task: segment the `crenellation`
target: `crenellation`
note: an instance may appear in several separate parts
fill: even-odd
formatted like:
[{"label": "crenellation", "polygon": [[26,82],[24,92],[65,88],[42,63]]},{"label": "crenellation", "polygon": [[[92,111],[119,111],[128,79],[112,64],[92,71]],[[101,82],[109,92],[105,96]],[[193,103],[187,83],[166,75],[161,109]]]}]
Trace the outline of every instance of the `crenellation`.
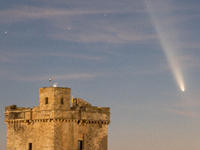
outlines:
[{"label": "crenellation", "polygon": [[71,88],[53,87],[46,87],[44,88],[40,88],[39,93],[39,105],[32,108],[26,107],[17,107],[17,105],[13,105],[5,107],[5,123],[7,123],[7,150],[11,150],[15,149],[26,150],[28,149],[28,145],[31,143],[34,150],[61,150],[78,149],[78,143],[81,142],[83,146],[82,149],[93,150],[107,150],[107,127],[110,123],[110,108],[106,107],[101,107],[93,106],[89,103],[79,98],[74,98],[72,106],[71,108]]}]

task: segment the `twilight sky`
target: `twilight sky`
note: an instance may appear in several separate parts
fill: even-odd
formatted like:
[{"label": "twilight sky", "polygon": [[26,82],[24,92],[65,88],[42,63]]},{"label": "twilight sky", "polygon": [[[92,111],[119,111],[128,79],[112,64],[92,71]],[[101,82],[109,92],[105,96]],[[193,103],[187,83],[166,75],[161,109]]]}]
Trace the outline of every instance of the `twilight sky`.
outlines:
[{"label": "twilight sky", "polygon": [[[95,106],[111,108],[111,123],[109,127],[109,150],[199,150],[200,126],[200,15],[200,0],[194,0],[98,0],[85,0],[81,1],[73,0],[7,0],[0,2],[0,106],[0,140],[1,150],[6,149],[6,125],[4,121],[4,107],[15,104],[19,107],[31,107],[39,105],[39,87],[49,87],[49,78],[53,77],[53,83],[58,83],[58,87],[70,87],[74,96],[85,100]],[[184,84],[185,92],[180,89]]]}]

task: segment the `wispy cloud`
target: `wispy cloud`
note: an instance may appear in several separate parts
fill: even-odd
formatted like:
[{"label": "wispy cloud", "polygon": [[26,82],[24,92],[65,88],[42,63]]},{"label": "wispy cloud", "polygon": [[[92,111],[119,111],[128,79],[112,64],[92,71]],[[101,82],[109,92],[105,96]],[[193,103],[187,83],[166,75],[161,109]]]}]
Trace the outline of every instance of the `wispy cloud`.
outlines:
[{"label": "wispy cloud", "polygon": [[35,50],[29,51],[22,51],[24,50],[18,51],[16,50],[14,53],[12,50],[12,52],[0,50],[0,63],[10,63],[21,62],[19,61],[23,59],[21,58],[25,58],[29,57],[34,58],[35,55],[35,58],[42,57],[51,57],[53,56],[58,57],[62,57],[78,59],[88,60],[97,61],[101,61],[107,59],[105,55],[103,56],[98,56],[90,54],[78,53],[73,53],[55,52],[42,53],[35,53]]},{"label": "wispy cloud", "polygon": [[60,75],[42,75],[34,77],[16,77],[12,79],[14,80],[27,82],[38,81],[47,80],[48,78],[52,76],[54,78],[52,79],[60,80],[79,79],[91,79],[99,76],[97,74],[83,73],[74,73],[76,74]]},{"label": "wispy cloud", "polygon": [[66,9],[61,9],[63,8],[58,9],[51,7],[37,7],[29,6],[19,5],[12,8],[5,10],[0,11],[0,16],[1,24],[11,23],[16,22],[25,21],[31,19],[49,19],[47,18],[57,19],[58,17],[62,18],[63,17],[74,17],[78,15],[92,15],[99,14],[118,13],[139,12],[139,9],[132,10],[130,9],[122,9],[122,6],[117,8],[121,8],[120,10],[115,7],[114,7],[111,9],[89,9],[87,8],[81,9],[78,7],[71,9],[72,8]]},{"label": "wispy cloud", "polygon": [[183,68],[187,70],[194,70],[195,68],[195,70],[200,68],[199,63],[200,65],[200,61],[198,57],[199,56],[197,56],[190,54],[187,54],[180,56],[180,58],[179,58],[182,63]]},{"label": "wispy cloud", "polygon": [[99,61],[105,58],[98,56],[94,56],[82,54],[73,54],[59,53],[51,53],[48,55],[52,56],[61,57],[65,57],[79,59],[92,60]]},{"label": "wispy cloud", "polygon": [[[199,66],[200,62],[199,57],[197,54],[196,57],[194,53],[190,53],[188,54],[187,52],[183,51],[184,52],[175,58],[180,62],[180,66],[183,68],[184,72],[187,71],[191,70],[189,71],[195,70],[200,68],[200,64]],[[165,64],[160,64],[159,70],[160,69],[164,71],[169,71],[169,66]]]},{"label": "wispy cloud", "polygon": [[198,95],[200,94],[193,94],[197,97],[193,97],[193,95],[185,95],[182,99],[182,100],[178,102],[173,104],[171,108],[166,108],[166,111],[170,113],[175,114],[186,116],[193,117],[200,117],[200,113],[199,109],[200,105],[200,102],[198,98],[199,97]]},{"label": "wispy cloud", "polygon": [[[142,2],[135,4],[133,0],[133,2],[128,1],[126,2],[111,2],[103,1],[106,3],[100,2],[79,2],[79,6],[78,4],[72,1],[66,2],[61,0],[61,1],[55,3],[66,5],[68,4],[68,9],[64,9],[61,7],[38,7],[18,5],[9,9],[0,11],[0,16],[1,24],[16,23],[22,22],[28,24],[39,19],[45,20],[49,22],[48,27],[48,32],[42,34],[49,38],[56,40],[60,40],[78,42],[92,42],[117,43],[130,43],[134,42],[149,43],[153,43],[158,38],[154,32],[149,32],[153,28],[149,19],[148,15],[147,10]],[[178,13],[172,17],[164,20],[166,23],[174,21],[175,23],[179,18],[179,23],[185,19],[185,16]],[[178,8],[170,5],[170,8],[162,7],[162,9],[157,8],[157,11],[174,11]],[[31,33],[32,36],[38,34]],[[188,18],[195,17],[193,16],[188,16]],[[30,36],[30,34],[25,34],[26,36]],[[185,8],[180,7],[181,10]],[[37,33],[37,30],[33,31]],[[184,30],[183,34],[186,32]],[[120,20],[117,18],[120,17]]]},{"label": "wispy cloud", "polygon": [[13,52],[8,51],[0,50],[0,63],[10,63],[15,62],[21,60],[19,59],[25,57],[29,56],[33,56],[30,52],[24,53],[26,52],[17,52],[11,51]]},{"label": "wispy cloud", "polygon": [[186,116],[191,117],[200,117],[200,113],[196,111],[192,110],[185,110],[171,109],[166,109],[166,111],[170,113],[175,114]]},{"label": "wispy cloud", "polygon": [[200,106],[200,102],[197,96],[200,96],[198,95],[200,94],[195,94],[196,96],[195,98],[191,95],[186,96],[178,103],[174,105],[174,107],[181,108],[196,108]]},{"label": "wispy cloud", "polygon": [[[18,23],[22,23],[26,24],[32,28],[32,32],[27,35],[27,31],[12,31],[11,36],[18,37],[20,33],[23,38],[36,36],[40,35],[39,30],[34,29],[38,27],[31,25],[38,20],[42,22],[41,25],[45,30],[42,34],[43,37],[49,38],[52,40],[60,41],[81,42],[86,43],[93,42],[100,42],[109,44],[131,44],[135,43],[152,44],[157,44],[156,42],[158,38],[156,34],[153,30],[153,27],[148,14],[146,6],[142,2],[128,1],[124,1],[110,2],[106,1],[96,2],[89,0],[85,2],[81,1],[78,5],[77,2],[71,1],[67,1],[60,0],[51,2],[58,4],[57,7],[50,6],[46,7],[42,5],[39,7],[17,5],[6,10],[0,11],[0,15],[1,25],[13,23],[17,24]],[[173,16],[168,17],[164,17],[163,23],[168,24],[166,23],[177,24],[178,21],[181,24],[185,24],[187,21],[198,17],[198,15],[188,15],[186,18],[183,12],[196,7],[192,5],[186,8],[185,9],[185,5],[181,6],[170,6],[166,5],[165,7],[158,7],[156,10],[158,14],[161,11],[175,12]],[[181,48],[199,48],[199,43],[186,39],[187,42],[183,41],[179,41],[177,45]],[[188,31],[182,30],[181,27],[179,32],[182,37],[187,37],[188,35]],[[178,32],[177,30],[170,30],[171,34]],[[63,9],[62,5],[66,5],[68,9]],[[43,0],[42,2],[46,2],[46,0]],[[178,12],[179,8],[181,13]],[[187,35],[187,36],[182,36],[183,35]]]},{"label": "wispy cloud", "polygon": [[[131,16],[135,13],[139,13],[140,15],[144,15],[144,11],[137,9],[131,9],[129,8],[125,9],[121,9],[124,5],[120,6],[119,4],[118,7],[114,7],[111,9],[87,9],[89,8],[81,9],[77,8],[71,9],[42,8],[26,6],[20,6],[7,10],[1,11],[0,16],[1,24],[6,24],[10,23],[23,22],[28,23],[28,20],[46,19],[50,20],[50,24],[48,25],[49,31],[46,36],[55,40],[60,40],[82,42],[108,42],[117,43],[138,42],[145,41],[155,39],[155,34],[144,32],[149,29],[147,16],[142,18],[138,18],[133,20]],[[124,15],[128,13],[130,17],[124,17],[124,21],[120,21],[115,17]],[[95,18],[98,16],[98,19]]]}]

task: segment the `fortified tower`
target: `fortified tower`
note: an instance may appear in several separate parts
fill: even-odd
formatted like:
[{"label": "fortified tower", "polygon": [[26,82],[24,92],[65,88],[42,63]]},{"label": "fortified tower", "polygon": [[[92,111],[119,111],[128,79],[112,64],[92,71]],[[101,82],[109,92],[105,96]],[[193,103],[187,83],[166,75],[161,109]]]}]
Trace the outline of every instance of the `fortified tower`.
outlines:
[{"label": "fortified tower", "polygon": [[110,108],[106,107],[99,107],[91,106],[91,104],[79,98],[74,98],[73,101],[72,107],[70,106],[71,92],[71,88],[55,87],[45,87],[39,89],[39,106],[31,108],[25,107],[18,107],[15,105],[5,107],[5,123],[7,123],[7,150],[107,150],[108,125],[110,122]]}]

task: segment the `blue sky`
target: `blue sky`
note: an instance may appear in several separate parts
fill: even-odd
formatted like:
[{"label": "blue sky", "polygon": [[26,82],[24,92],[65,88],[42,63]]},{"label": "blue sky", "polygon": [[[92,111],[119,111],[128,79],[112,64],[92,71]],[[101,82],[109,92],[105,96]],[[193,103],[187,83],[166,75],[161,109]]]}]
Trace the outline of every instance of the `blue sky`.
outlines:
[{"label": "blue sky", "polygon": [[[111,123],[109,127],[109,150],[133,149],[142,150],[199,150],[200,120],[200,77],[200,53],[199,49],[200,29],[200,0],[175,0],[123,0],[98,1],[86,0],[82,1],[70,0],[54,0],[50,1],[44,0],[22,0],[14,1],[8,0],[0,2],[0,80],[1,84],[0,91],[0,142],[2,149],[6,149],[6,125],[4,121],[4,107],[15,104],[20,107],[31,107],[39,105],[39,88],[50,86],[48,78],[53,77],[53,82],[62,87],[71,87],[73,96],[84,99],[95,106],[111,107]],[[185,87],[185,92],[181,91],[178,80],[180,76],[174,77],[177,70],[181,73]]]}]

